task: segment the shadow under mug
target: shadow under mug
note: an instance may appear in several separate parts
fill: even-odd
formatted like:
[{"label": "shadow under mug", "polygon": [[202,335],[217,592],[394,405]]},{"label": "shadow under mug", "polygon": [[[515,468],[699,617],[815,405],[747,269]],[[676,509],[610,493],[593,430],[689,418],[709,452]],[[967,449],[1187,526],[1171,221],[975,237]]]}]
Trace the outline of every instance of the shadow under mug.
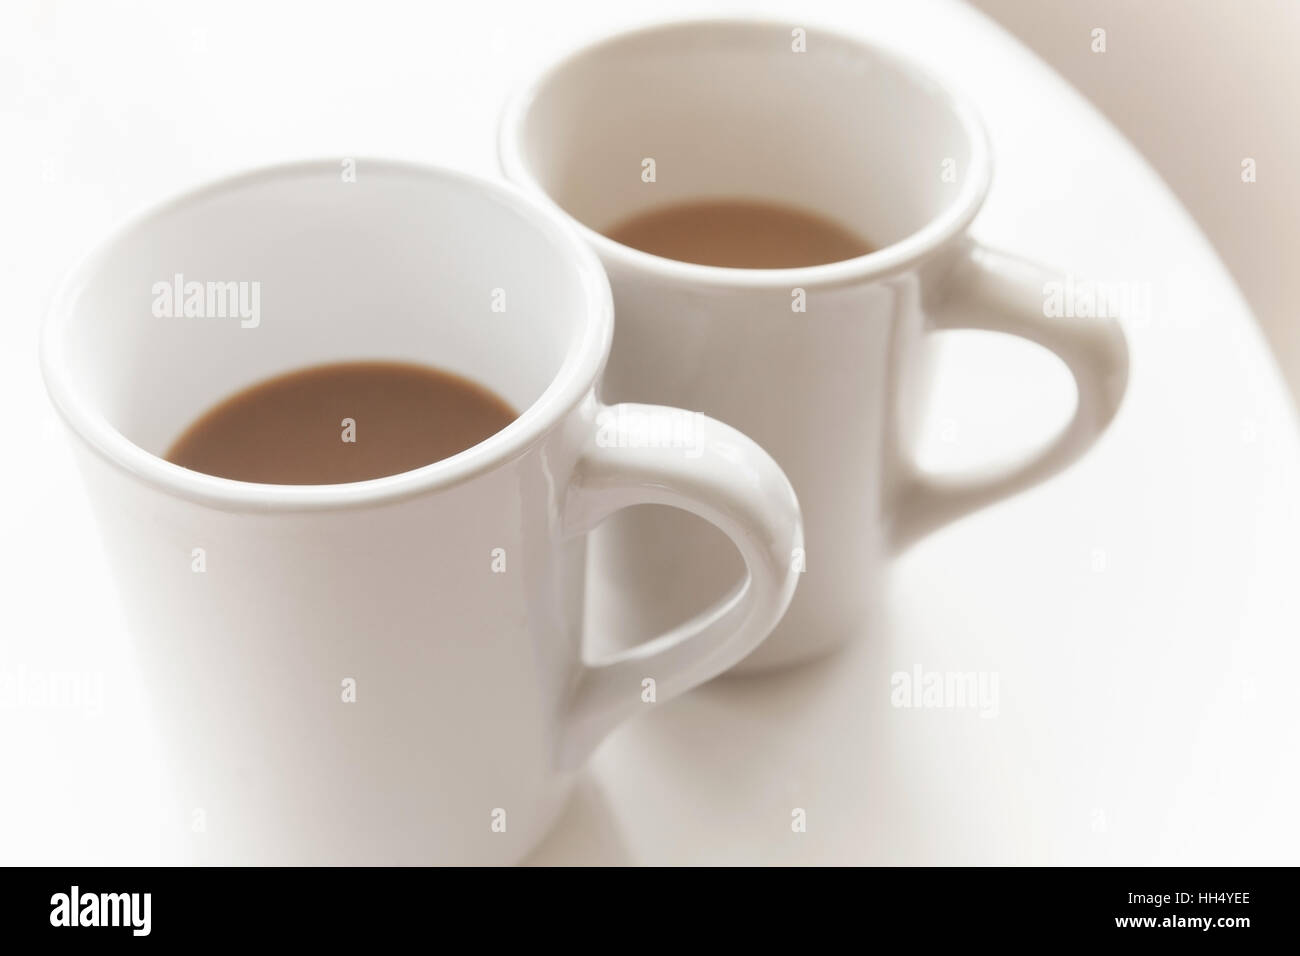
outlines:
[{"label": "shadow under mug", "polygon": [[[526,85],[506,106],[500,129],[499,158],[506,176],[568,215],[600,257],[613,286],[618,322],[602,396],[617,401],[666,400],[733,422],[774,455],[794,483],[803,508],[807,541],[798,594],[774,635],[737,669],[764,669],[807,659],[870,632],[879,615],[886,559],[928,531],[1044,479],[1071,463],[1091,445],[1116,413],[1127,385],[1127,345],[1113,318],[1047,317],[1044,288],[1065,275],[983,246],[967,234],[989,188],[991,157],[982,124],[964,99],[904,57],[877,45],[830,30],[745,19],[672,22],[614,36],[565,57]],[[928,331],[976,329],[1020,335],[1058,354],[1074,376],[1079,397],[1072,421],[1034,457],[996,474],[929,476],[914,464],[917,427],[929,383],[921,346]],[[630,216],[675,202],[726,197],[777,202],[819,214],[868,239],[876,250],[859,258],[805,268],[752,270],[677,262],[621,245],[601,234]],[[696,607],[743,573],[731,545],[697,521],[657,509],[636,509],[607,524],[592,540],[591,559],[596,630],[613,614],[634,642]]]},{"label": "shadow under mug", "polygon": [[[548,829],[588,752],[614,725],[727,669],[764,639],[786,608],[797,581],[792,555],[802,544],[794,491],[772,458],[739,432],[704,416],[652,406],[601,406],[594,393],[612,338],[610,288],[596,258],[562,219],[511,188],[432,168],[387,161],[324,160],[257,170],[186,194],[131,222],[74,271],[58,291],[42,331],[42,366],[51,399],[68,426],[118,584],[174,785],[161,819],[166,856],[211,863],[382,864],[511,862],[522,857]],[[238,482],[189,471],[159,457],[183,428],[218,400],[264,378],[318,363],[368,359],[419,361],[481,382],[524,411],[511,425],[467,451],[410,472],[353,484],[296,486]],[[748,581],[700,616],[634,652],[588,665],[579,650],[585,534],[617,509],[648,501],[685,508],[715,524],[746,558]],[[680,441],[655,440],[646,425],[668,420]],[[174,284],[186,307],[157,307]]]}]

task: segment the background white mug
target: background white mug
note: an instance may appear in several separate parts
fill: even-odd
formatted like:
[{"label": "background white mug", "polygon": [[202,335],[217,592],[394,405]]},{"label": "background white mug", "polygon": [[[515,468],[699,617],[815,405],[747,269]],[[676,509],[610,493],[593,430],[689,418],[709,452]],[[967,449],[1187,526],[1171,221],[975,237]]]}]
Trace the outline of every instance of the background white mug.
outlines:
[{"label": "background white mug", "polygon": [[[52,400],[75,435],[78,457],[118,580],[177,789],[164,829],[169,855],[220,863],[491,863],[517,860],[544,835],[585,755],[615,724],[728,668],[756,646],[783,614],[796,584],[791,555],[802,545],[798,508],[789,482],[768,455],[734,429],[702,416],[637,406],[603,409],[593,394],[612,340],[612,301],[600,263],[561,218],[508,187],[426,167],[359,160],[310,162],[255,171],[183,196],[132,222],[72,273],[56,296],[42,334],[42,365]],[[191,472],[159,457],[184,428],[216,401],[269,376],[321,362],[386,358],[418,361],[459,373],[494,390],[523,412],[511,425],[469,450],[412,472],[345,485],[292,486],[243,483]],[[582,662],[579,631],[585,532],[617,509],[642,501],[676,505],[713,522],[746,556],[748,585],[648,647],[592,665]],[[258,319],[200,302],[201,315],[155,315],[157,289],[180,282],[223,283],[260,303]],[[637,428],[664,418],[687,425],[686,442],[653,441]]]},{"label": "background white mug", "polygon": [[[619,322],[602,396],[619,401],[659,400],[698,409],[740,426],[774,455],[794,482],[804,513],[808,547],[799,592],[777,631],[741,668],[760,669],[806,659],[869,631],[877,618],[884,560],[922,534],[975,508],[1045,479],[1084,452],[1115,414],[1127,382],[1127,348],[1118,324],[1110,318],[1045,317],[1045,284],[1065,276],[983,247],[967,236],[991,180],[989,149],[981,123],[963,99],[900,56],[858,39],[813,27],[751,19],[668,23],[616,36],[568,56],[527,85],[505,108],[498,145],[504,174],[568,214],[599,254],[612,283]],[[927,331],[962,328],[1005,332],[1034,341],[1060,355],[1076,379],[1079,401],[1071,424],[1037,456],[999,473],[939,478],[920,473],[912,453],[928,383],[920,346]],[[808,269],[748,270],[681,263],[623,246],[600,234],[630,216],[654,207],[699,198],[750,198],[785,203],[830,218],[869,240],[877,252]],[[631,639],[645,638],[743,573],[731,545],[699,522],[653,509],[635,509],[608,524],[592,539],[593,588],[604,591]]]}]

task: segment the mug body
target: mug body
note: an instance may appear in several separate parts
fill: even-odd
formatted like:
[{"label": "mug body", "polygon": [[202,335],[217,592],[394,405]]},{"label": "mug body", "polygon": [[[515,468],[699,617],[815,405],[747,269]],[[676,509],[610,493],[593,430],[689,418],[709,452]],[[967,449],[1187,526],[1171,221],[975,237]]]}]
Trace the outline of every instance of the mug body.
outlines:
[{"label": "mug body", "polygon": [[[563,803],[572,774],[557,770],[557,720],[580,668],[583,544],[560,533],[563,480],[594,411],[594,384],[607,354],[612,316],[609,289],[596,260],[564,224],[506,188],[423,167],[361,160],[347,177],[335,160],[281,167],[231,179],[182,198],[134,222],[73,273],[57,297],[44,331],[42,360],[52,399],[69,425],[121,595],[173,781],[162,824],[168,857],[216,864],[510,863],[540,839]],[[430,364],[486,385],[522,412],[511,425],[469,450],[416,471],[348,485],[290,486],[239,483],[192,472],[161,460],[170,442],[209,406],[256,381],[310,365],[357,359],[396,359]],[[181,293],[230,282],[246,308],[191,315],[155,308],[158,288],[180,278]]]},{"label": "mug body", "polygon": [[[813,657],[870,630],[878,615],[896,462],[920,417],[927,373],[920,346],[928,301],[941,295],[989,184],[989,159],[983,130],[970,108],[914,65],[886,51],[834,32],[754,20],[675,22],[614,37],[562,60],[514,99],[503,119],[499,152],[505,173],[570,215],[603,261],[614,291],[618,322],[601,398],[613,401],[657,401],[691,407],[733,423],[769,450],[791,478],[805,515],[806,552],[800,587],[778,630],[737,669],[763,669]],[[604,611],[615,607],[622,630],[636,641],[695,610],[743,572],[732,548],[718,533],[687,516],[656,509],[632,509],[598,531],[591,540],[591,579],[609,600],[595,607],[589,628],[605,629]],[[791,270],[722,268],[674,261],[623,246],[601,234],[632,215],[685,200],[731,198],[770,201],[820,215],[862,236],[875,251],[851,260]]]}]

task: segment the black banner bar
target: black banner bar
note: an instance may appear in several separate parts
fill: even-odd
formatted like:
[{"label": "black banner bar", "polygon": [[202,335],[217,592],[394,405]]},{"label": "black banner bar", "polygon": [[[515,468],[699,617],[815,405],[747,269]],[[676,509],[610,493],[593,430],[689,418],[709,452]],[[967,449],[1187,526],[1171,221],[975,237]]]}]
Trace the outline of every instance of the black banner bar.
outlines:
[{"label": "black banner bar", "polygon": [[942,940],[1027,941],[1119,940],[1130,936],[1138,945],[1165,942],[1180,946],[1197,939],[1227,946],[1295,938],[1294,871],[1287,869],[844,869],[794,874],[771,870],[702,874],[697,869],[592,880],[579,870],[542,877],[525,869],[504,873],[475,870],[450,872],[419,869],[43,869],[1,869],[0,915],[7,941],[58,942],[61,935],[96,944],[113,938],[145,946],[148,940],[212,944],[255,941],[395,942],[439,928],[483,926],[495,935],[500,929],[565,925],[569,934],[596,927],[658,937],[657,946],[680,940],[683,927],[699,921],[709,925],[711,935],[756,928],[755,919],[798,933],[843,924],[853,932],[912,937],[928,944]]}]

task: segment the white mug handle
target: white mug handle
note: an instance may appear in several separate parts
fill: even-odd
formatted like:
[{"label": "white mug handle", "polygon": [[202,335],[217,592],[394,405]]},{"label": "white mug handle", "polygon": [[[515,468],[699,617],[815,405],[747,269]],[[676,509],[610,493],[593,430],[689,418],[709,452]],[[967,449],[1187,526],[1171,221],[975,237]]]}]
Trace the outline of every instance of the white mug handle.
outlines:
[{"label": "white mug handle", "polygon": [[[802,520],[794,490],[778,464],[749,437],[705,415],[649,405],[625,404],[599,408],[576,462],[566,496],[562,526],[567,537],[585,534],[617,510],[639,504],[671,505],[694,513],[720,528],[736,544],[749,573],[744,582],[714,606],[671,631],[596,664],[582,666],[562,722],[558,758],[561,768],[576,768],[611,729],[643,708],[643,680],[654,680],[656,702],[664,702],[722,673],[750,653],[776,626],[788,606],[796,586],[803,546]],[[688,422],[689,441],[674,447],[647,447],[645,424],[671,420]]]},{"label": "white mug handle", "polygon": [[928,315],[930,330],[976,329],[1014,334],[1051,350],[1064,361],[1076,381],[1078,400],[1073,419],[1051,443],[1029,460],[997,473],[972,476],[927,477],[906,461],[892,527],[892,542],[899,551],[929,532],[969,512],[1038,483],[1072,463],[1089,448],[1115,416],[1126,389],[1129,365],[1126,341],[1118,321],[1112,318],[1049,317],[1044,314],[1045,284],[1065,278],[1029,261],[973,243],[953,275],[947,295]]}]

